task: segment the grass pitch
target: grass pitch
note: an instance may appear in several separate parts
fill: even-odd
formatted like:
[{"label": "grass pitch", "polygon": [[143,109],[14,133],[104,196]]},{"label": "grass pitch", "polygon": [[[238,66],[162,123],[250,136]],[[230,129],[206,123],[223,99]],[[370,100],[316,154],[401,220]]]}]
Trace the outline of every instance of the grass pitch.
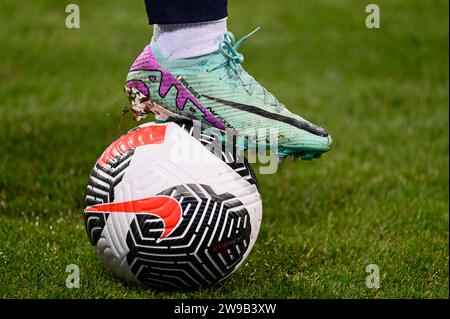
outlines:
[{"label": "grass pitch", "polygon": [[[259,238],[250,256],[238,271],[218,287],[185,294],[159,293],[120,282],[100,263],[89,243],[83,224],[83,198],[88,175],[96,159],[112,140],[136,124],[128,116],[119,128],[120,110],[128,103],[122,92],[123,82],[130,64],[150,38],[151,29],[147,24],[143,1],[125,2],[116,0],[80,1],[81,29],[65,28],[65,1],[2,1],[0,7],[0,298],[54,298],[200,298],[448,298],[449,279],[448,258],[449,213],[448,182],[449,121],[448,106],[448,1],[376,1],[381,10],[381,29],[366,29],[365,1],[230,1],[229,27],[239,37],[261,24],[262,30],[243,46],[244,66],[292,110],[325,127],[332,133],[334,144],[332,151],[313,162],[282,163],[276,175],[258,176],[265,208]],[[381,272],[381,289],[368,289],[365,284],[367,264],[377,264]],[[66,264],[78,264],[81,272],[81,288],[66,289]]]}]

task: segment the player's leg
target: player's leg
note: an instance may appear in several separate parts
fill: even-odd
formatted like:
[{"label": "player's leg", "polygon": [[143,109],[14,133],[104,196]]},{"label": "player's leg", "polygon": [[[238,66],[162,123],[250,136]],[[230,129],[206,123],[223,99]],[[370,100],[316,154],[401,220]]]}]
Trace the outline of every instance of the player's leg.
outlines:
[{"label": "player's leg", "polygon": [[239,47],[252,33],[236,42],[233,34],[226,29],[226,0],[188,0],[184,1],[146,0],[149,23],[154,24],[154,33],[151,43],[147,45],[133,64],[128,75],[125,89],[138,119],[150,112],[155,113],[160,121],[179,118],[188,119],[197,119],[206,124],[223,129],[228,127],[236,130],[240,135],[249,135],[249,130],[263,129],[277,131],[279,152],[280,156],[293,155],[308,159],[318,157],[331,148],[331,138],[327,131],[291,112],[249,74],[242,68],[243,55],[238,52]]}]

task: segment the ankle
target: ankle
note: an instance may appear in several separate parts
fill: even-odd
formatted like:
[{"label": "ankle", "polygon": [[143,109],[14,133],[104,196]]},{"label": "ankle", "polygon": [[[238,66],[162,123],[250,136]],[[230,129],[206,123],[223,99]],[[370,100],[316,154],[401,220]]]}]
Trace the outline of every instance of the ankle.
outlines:
[{"label": "ankle", "polygon": [[165,24],[163,25],[155,24],[153,28],[153,37],[162,53],[168,60],[183,59],[195,57],[208,54],[217,50],[219,44],[227,30],[227,18],[213,21],[195,23],[179,24]]}]

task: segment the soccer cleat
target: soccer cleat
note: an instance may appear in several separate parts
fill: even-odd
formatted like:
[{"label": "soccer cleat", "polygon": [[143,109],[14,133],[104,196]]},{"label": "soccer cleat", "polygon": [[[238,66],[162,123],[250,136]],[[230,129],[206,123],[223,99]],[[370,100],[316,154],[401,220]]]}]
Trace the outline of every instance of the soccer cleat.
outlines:
[{"label": "soccer cleat", "polygon": [[221,129],[231,128],[239,135],[246,137],[244,145],[237,145],[244,147],[261,142],[262,136],[249,132],[265,132],[264,142],[268,140],[269,132],[276,132],[278,140],[278,157],[285,157],[290,155],[304,159],[317,158],[331,148],[332,140],[328,132],[291,112],[240,66],[244,59],[243,55],[237,51],[240,45],[255,31],[236,42],[232,33],[227,32],[217,51],[207,55],[187,59],[169,60],[164,57],[154,40],[145,48],[132,65],[127,77],[125,91],[132,104],[132,109],[135,114],[135,119],[139,120],[149,113],[154,113],[157,120],[164,121],[181,119],[200,120],[203,124]]}]

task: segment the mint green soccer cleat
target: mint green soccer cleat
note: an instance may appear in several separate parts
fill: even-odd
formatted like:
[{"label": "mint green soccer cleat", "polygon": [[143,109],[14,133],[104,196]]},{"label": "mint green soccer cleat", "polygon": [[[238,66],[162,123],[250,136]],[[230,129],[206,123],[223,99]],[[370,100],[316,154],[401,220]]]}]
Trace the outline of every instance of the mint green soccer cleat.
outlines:
[{"label": "mint green soccer cleat", "polygon": [[257,30],[236,42],[232,33],[227,32],[217,51],[200,57],[170,61],[165,58],[154,41],[144,49],[132,65],[127,77],[125,91],[131,102],[137,120],[151,112],[156,115],[156,119],[164,121],[181,119],[198,120],[204,124],[222,129],[230,128],[243,135],[250,129],[276,129],[278,133],[278,157],[284,157],[290,155],[295,158],[309,159],[316,158],[331,149],[332,139],[328,132],[291,112],[244,70],[241,64],[244,58],[237,50],[242,43]]}]

